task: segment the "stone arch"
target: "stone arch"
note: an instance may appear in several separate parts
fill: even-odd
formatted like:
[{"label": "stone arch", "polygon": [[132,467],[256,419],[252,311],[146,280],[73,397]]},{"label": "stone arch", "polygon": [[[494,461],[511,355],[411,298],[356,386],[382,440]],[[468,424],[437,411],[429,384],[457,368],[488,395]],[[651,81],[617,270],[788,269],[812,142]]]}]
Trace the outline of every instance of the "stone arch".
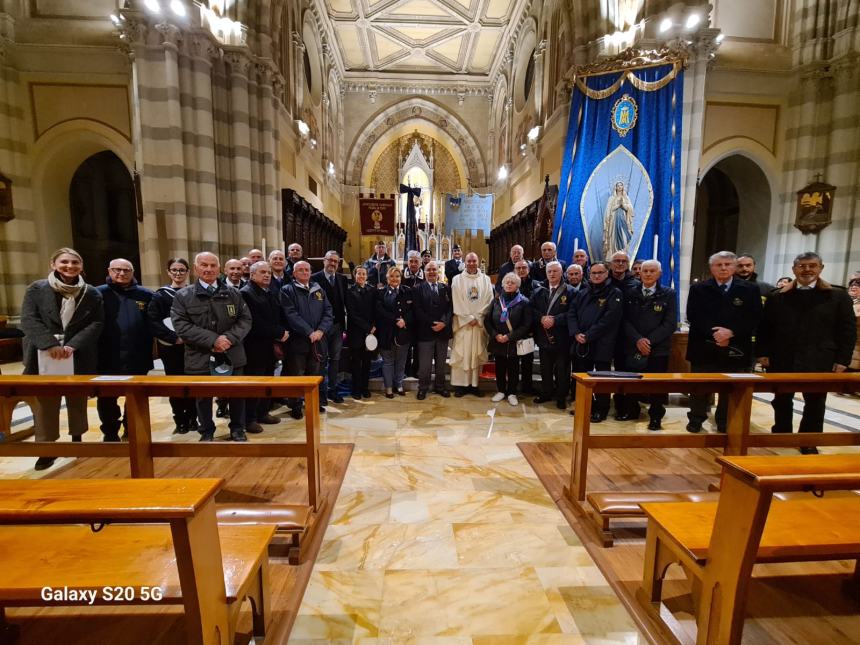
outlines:
[{"label": "stone arch", "polygon": [[470,177],[473,186],[485,186],[487,182],[487,173],[484,159],[475,137],[459,119],[447,109],[436,103],[424,98],[415,97],[401,101],[382,110],[357,130],[359,134],[351,146],[346,167],[346,181],[356,186],[360,186],[370,152],[387,131],[407,120],[422,120],[430,122],[450,137],[465,160],[467,168],[466,176]]},{"label": "stone arch", "polygon": [[134,156],[132,144],[121,134],[109,127],[87,119],[76,119],[54,126],[35,143],[33,150],[32,185],[40,188],[33,191],[33,209],[36,214],[41,214],[37,221],[40,256],[45,257],[54,249],[72,244],[72,230],[70,218],[69,188],[74,173],[86,159],[99,152],[107,150],[116,154],[131,174]]}]

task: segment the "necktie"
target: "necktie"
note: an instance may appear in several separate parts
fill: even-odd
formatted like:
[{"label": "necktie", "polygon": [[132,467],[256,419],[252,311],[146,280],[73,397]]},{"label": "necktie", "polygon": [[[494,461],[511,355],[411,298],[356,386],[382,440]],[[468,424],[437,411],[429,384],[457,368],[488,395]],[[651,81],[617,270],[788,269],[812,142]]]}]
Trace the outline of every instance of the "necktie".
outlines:
[{"label": "necktie", "polygon": [[216,291],[216,287],[213,285],[208,285],[207,290],[210,295],[214,294]]},{"label": "necktie", "polygon": [[720,289],[721,289],[723,293],[727,293],[729,287],[728,283],[727,283],[720,285]]},{"label": "necktie", "polygon": [[643,291],[644,295],[646,298],[651,296],[653,294],[654,290],[651,288],[644,288]]},{"label": "necktie", "polygon": [[335,282],[335,276],[334,274],[330,274],[329,277],[329,281],[332,286],[334,286]]},{"label": "necktie", "polygon": [[437,296],[438,294],[438,288],[436,283],[433,283],[432,286],[434,296]]}]

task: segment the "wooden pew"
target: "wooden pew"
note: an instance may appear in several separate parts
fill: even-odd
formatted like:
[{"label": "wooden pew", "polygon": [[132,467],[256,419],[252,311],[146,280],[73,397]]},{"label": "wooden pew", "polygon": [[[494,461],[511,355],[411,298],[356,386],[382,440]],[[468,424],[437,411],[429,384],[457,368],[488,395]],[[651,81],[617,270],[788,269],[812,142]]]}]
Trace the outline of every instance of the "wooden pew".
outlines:
[{"label": "wooden pew", "polygon": [[240,606],[245,598],[251,599],[255,636],[264,636],[269,615],[267,546],[274,532],[274,526],[241,526],[219,527],[216,522],[214,496],[224,483],[219,479],[108,480],[0,480],[0,553],[15,553],[0,569],[0,606],[41,606],[90,605],[89,598],[44,598],[43,588],[88,590],[95,605],[181,603],[184,607],[188,643],[232,645]]},{"label": "wooden pew", "polygon": [[[7,400],[17,400],[24,396],[37,397],[44,394],[125,397],[128,427],[128,443],[27,442],[11,441],[0,442],[0,456],[113,457],[129,457],[131,477],[154,477],[154,458],[210,457],[307,458],[309,505],[318,513],[321,504],[319,439],[320,425],[318,388],[323,377],[254,377],[248,376],[226,377],[196,376],[80,376],[57,377],[35,376],[0,376],[0,410]],[[305,423],[306,439],[304,443],[276,442],[216,442],[210,443],[152,442],[149,408],[149,397],[220,397],[226,392],[238,398],[305,397],[306,405]],[[0,417],[0,432],[8,437],[10,429],[7,421]]]},{"label": "wooden pew", "polygon": [[[693,595],[698,629],[697,643],[737,644],[741,642],[748,585],[754,563],[860,558],[860,496],[854,495],[817,499],[811,493],[807,498],[772,502],[775,492],[846,490],[860,486],[860,455],[806,455],[787,457],[720,457],[723,473],[719,502],[643,504],[649,519],[646,545],[643,584],[639,594],[639,600],[659,613],[662,579],[669,565],[678,561],[693,582]],[[856,592],[860,587],[860,566],[859,562],[847,586]]]},{"label": "wooden pew", "polygon": [[[743,455],[751,447],[780,447],[860,445],[860,435],[852,433],[750,434],[750,420],[753,392],[777,393],[802,391],[850,393],[860,390],[860,373],[727,374],[721,373],[646,373],[641,379],[596,377],[583,373],[575,373],[576,391],[573,430],[573,447],[570,486],[565,488],[565,494],[573,503],[585,500],[589,449],[644,448],[723,448],[727,455]],[[720,393],[728,396],[727,434],[701,434],[657,432],[648,434],[591,434],[590,422],[593,394],[616,393],[624,394],[685,393]]]}]

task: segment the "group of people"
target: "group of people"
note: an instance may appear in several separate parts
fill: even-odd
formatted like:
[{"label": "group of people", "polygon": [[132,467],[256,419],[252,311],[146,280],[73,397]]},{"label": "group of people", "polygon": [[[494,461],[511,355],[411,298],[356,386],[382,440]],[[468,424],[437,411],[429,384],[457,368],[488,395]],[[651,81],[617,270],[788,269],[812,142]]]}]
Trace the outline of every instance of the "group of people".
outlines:
[{"label": "group of people", "polygon": [[[387,256],[384,243],[347,278],[336,250],[325,254],[322,270],[313,273],[298,243],[265,255],[258,249],[223,264],[213,252],[198,253],[191,266],[185,258],[172,258],[167,265],[168,283],[153,292],[137,284],[132,263],[119,257],[110,262],[105,284],[94,288],[83,280],[83,259],[74,249],[61,248],[52,255],[50,275],[27,288],[20,323],[25,336],[25,374],[38,374],[71,360],[69,374],[145,374],[153,368],[153,338],[167,374],[321,375],[320,408],[344,401],[338,390],[343,344],[349,349],[352,398],[370,398],[369,380],[373,356],[381,354],[384,397],[405,396],[404,379],[409,367],[417,377],[419,401],[431,392],[449,398],[446,362],[450,346],[450,381],[454,396],[483,396],[478,382],[490,354],[494,359],[497,391],[492,401],[519,405],[518,393],[533,392],[535,405],[552,401],[563,410],[571,393],[570,371],[667,372],[672,336],[677,327],[677,294],[661,281],[662,267],[656,259],[631,263],[625,251],[615,252],[608,261],[590,262],[586,251],[577,249],[569,266],[557,258],[555,244],[545,241],[537,261],[526,261],[522,247],[514,245],[495,285],[481,269],[478,256],[454,247],[451,259],[440,266],[427,253],[410,252],[403,267]],[[860,365],[855,348],[857,320],[849,293],[820,279],[823,263],[817,253],[801,253],[793,263],[794,279],[778,289],[757,280],[754,258],[725,251],[710,256],[711,278],[691,285],[686,314],[690,327],[687,357],[694,371],[749,372],[756,362],[773,371],[839,371]],[[230,439],[239,442],[277,422],[271,400],[226,398],[220,407],[229,418]],[[213,441],[215,430],[211,398],[195,399],[170,398],[176,433],[200,432],[200,441]],[[97,406],[104,441],[120,441],[126,418],[115,397],[100,397]],[[58,439],[60,397],[42,397],[35,411],[37,440]],[[69,432],[76,442],[88,428],[85,397],[67,397]],[[825,395],[807,394],[801,431],[822,431]],[[699,433],[709,413],[709,396],[692,396],[686,430]],[[776,396],[774,432],[791,432],[791,394]],[[617,420],[639,419],[641,412],[639,398],[616,395],[614,405]],[[649,399],[649,430],[660,430],[667,398],[656,394]],[[611,406],[609,395],[598,395],[592,409],[592,423],[606,420]],[[726,402],[721,396],[715,415],[717,430],[726,431]],[[531,369],[537,349],[542,386],[535,392]],[[303,418],[302,399],[287,399],[292,418]],[[860,315],[860,278],[850,285]],[[49,468],[55,459],[41,456],[36,468]]]}]

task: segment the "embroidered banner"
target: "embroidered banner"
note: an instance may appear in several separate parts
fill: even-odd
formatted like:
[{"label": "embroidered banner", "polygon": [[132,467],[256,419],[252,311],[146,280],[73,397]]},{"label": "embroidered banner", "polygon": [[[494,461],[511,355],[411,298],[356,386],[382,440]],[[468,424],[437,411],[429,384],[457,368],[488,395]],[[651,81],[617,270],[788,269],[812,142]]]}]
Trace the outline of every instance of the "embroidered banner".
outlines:
[{"label": "embroidered banner", "polygon": [[476,232],[481,229],[488,235],[492,227],[493,205],[493,194],[482,195],[478,194],[467,195],[463,192],[458,195],[446,194],[444,199],[445,215],[445,233],[449,235],[456,231],[464,231],[468,230]]},{"label": "embroidered banner", "polygon": [[383,198],[359,198],[359,209],[362,235],[379,236],[395,235],[395,228],[396,200]]}]

